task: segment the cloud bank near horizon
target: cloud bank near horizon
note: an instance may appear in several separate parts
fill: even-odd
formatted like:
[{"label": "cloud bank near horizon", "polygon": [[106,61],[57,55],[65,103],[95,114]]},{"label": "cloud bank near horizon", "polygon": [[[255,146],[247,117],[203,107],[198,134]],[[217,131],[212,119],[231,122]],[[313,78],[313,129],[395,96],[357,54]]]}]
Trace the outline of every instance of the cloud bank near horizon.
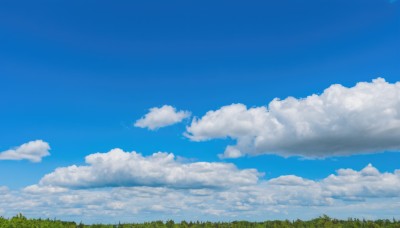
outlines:
[{"label": "cloud bank near horizon", "polygon": [[237,141],[236,145],[228,145],[221,157],[225,158],[235,158],[247,155],[276,154],[284,157],[297,156],[308,158],[322,158],[334,156],[342,156],[400,150],[400,83],[388,83],[382,78],[378,78],[370,82],[361,82],[352,87],[348,88],[338,84],[333,85],[328,88],[320,95],[314,94],[304,98],[289,97],[283,100],[276,98],[266,106],[248,108],[243,104],[235,104],[224,106],[217,110],[208,112],[200,118],[194,118],[184,134],[193,141],[203,141],[220,138],[231,138]]},{"label": "cloud bank near horizon", "polygon": [[49,151],[50,147],[48,143],[43,141],[44,140],[34,140],[36,141],[31,141],[23,144],[17,147],[1,152],[0,153],[0,160],[28,160],[32,162],[41,162],[43,157],[49,156],[50,155]]},{"label": "cloud bank near horizon", "polygon": [[[109,222],[116,219],[131,221],[135,218],[142,221],[158,219],[169,219],[202,220],[206,219],[231,220],[239,217],[243,219],[255,219],[278,218],[293,219],[300,218],[305,219],[315,217],[324,213],[344,218],[352,217],[381,218],[390,218],[398,216],[400,196],[400,170],[382,173],[370,164],[361,170],[341,169],[321,180],[310,180],[296,175],[286,175],[271,179],[267,179],[242,185],[240,184],[232,185],[228,188],[177,188],[166,183],[156,186],[148,186],[144,184],[131,187],[119,187],[111,186],[103,188],[91,188],[79,189],[60,187],[42,183],[35,185],[29,186],[21,190],[11,190],[5,187],[0,187],[0,208],[4,209],[3,215],[13,215],[19,211],[29,216],[43,217],[56,216],[60,218],[99,222],[99,218]],[[198,174],[203,174],[201,170],[193,170],[191,175]],[[87,178],[85,173],[79,172],[75,174]],[[143,170],[144,175],[149,175],[150,170]]]},{"label": "cloud bank near horizon", "polygon": [[[370,163],[359,171],[350,168],[337,170],[335,174],[330,175],[320,180],[312,180],[294,175],[284,175],[274,178],[263,178],[263,174],[254,169],[239,169],[232,163],[210,162],[191,162],[185,163],[177,161],[172,153],[157,152],[149,156],[144,156],[136,152],[126,152],[120,149],[114,149],[106,153],[96,153],[86,156],[85,160],[88,165],[84,166],[75,166],[61,167],[43,177],[38,184],[26,187],[23,191],[32,194],[43,194],[48,193],[55,194],[74,191],[107,191],[107,189],[166,189],[173,192],[187,192],[196,196],[213,195],[221,194],[230,199],[248,200],[246,207],[251,207],[260,203],[276,205],[314,206],[331,205],[337,200],[344,202],[364,201],[370,198],[383,198],[400,197],[400,170],[382,173]],[[7,191],[6,187],[3,191]]]},{"label": "cloud bank near horizon", "polygon": [[148,113],[140,119],[136,121],[134,125],[135,127],[146,128],[150,130],[156,130],[160,128],[172,125],[178,123],[187,118],[190,117],[191,113],[187,111],[182,111],[184,110],[177,111],[175,107],[169,105],[165,105],[159,108],[157,107],[150,108]]}]

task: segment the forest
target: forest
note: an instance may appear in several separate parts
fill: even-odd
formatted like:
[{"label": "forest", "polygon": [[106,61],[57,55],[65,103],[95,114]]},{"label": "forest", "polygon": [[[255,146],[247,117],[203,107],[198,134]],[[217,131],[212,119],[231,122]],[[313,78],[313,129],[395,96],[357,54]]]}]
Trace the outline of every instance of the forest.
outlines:
[{"label": "forest", "polygon": [[190,222],[182,221],[176,224],[173,220],[163,221],[157,221],[141,223],[129,223],[107,224],[85,224],[58,220],[42,219],[29,219],[21,214],[20,214],[8,219],[0,216],[0,228],[80,228],[190,228],[243,228],[281,228],[307,228],[305,227],[317,228],[321,227],[326,228],[336,227],[345,228],[376,228],[383,227],[388,228],[395,227],[400,228],[400,222],[394,219],[390,220],[387,219],[375,220],[356,219],[350,218],[346,220],[333,219],[328,216],[324,215],[314,219],[306,221],[298,220],[288,221],[290,220],[278,220],[259,222],[238,221],[228,222]]}]

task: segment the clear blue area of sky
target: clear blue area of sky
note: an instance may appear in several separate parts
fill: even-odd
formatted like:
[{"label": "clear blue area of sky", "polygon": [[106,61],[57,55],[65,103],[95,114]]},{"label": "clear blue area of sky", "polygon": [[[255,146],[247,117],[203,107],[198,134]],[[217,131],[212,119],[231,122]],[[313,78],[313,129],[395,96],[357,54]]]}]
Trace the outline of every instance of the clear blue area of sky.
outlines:
[{"label": "clear blue area of sky", "polygon": [[[215,1],[94,1],[17,1],[0,1],[0,152],[38,138],[49,142],[52,148],[50,157],[45,157],[42,163],[31,163],[27,161],[0,161],[0,185],[17,188],[36,183],[45,174],[61,166],[84,163],[84,156],[96,152],[105,152],[117,147],[130,151],[134,150],[147,155],[157,151],[164,151],[200,161],[220,161],[216,155],[223,151],[229,140],[219,140],[197,143],[184,138],[185,122],[153,132],[133,127],[134,121],[146,113],[148,108],[169,104],[180,109],[189,110],[196,116],[201,116],[207,111],[234,103],[243,103],[249,106],[267,105],[273,98],[302,97],[321,92],[334,83],[351,86],[360,81],[370,81],[377,77],[383,77],[391,83],[400,80],[400,3],[382,0],[356,1],[343,0]],[[313,179],[320,179],[340,168],[360,169],[370,163],[382,171],[391,171],[399,167],[400,153],[383,153],[381,154],[333,158],[322,160],[303,160],[296,158],[283,158],[271,155],[229,160],[241,168],[250,167],[265,173],[267,178],[288,174],[294,174]]]}]

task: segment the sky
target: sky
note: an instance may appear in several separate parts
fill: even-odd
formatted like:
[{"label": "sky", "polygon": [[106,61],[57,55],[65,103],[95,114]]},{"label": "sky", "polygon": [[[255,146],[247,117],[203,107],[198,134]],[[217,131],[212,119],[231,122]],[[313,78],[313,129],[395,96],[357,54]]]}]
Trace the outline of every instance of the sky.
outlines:
[{"label": "sky", "polygon": [[307,219],[326,214],[340,218],[397,218],[400,207],[400,114],[400,2],[383,0],[345,1],[191,1],[21,1],[0,2],[0,216],[10,217],[20,212],[29,217],[46,217],[88,222],[148,221],[166,219],[228,221],[236,220]]}]

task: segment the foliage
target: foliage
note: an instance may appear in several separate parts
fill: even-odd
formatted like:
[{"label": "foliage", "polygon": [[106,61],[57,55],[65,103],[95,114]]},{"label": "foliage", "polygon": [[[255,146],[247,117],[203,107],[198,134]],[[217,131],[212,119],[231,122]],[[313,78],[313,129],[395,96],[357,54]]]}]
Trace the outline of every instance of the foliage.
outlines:
[{"label": "foliage", "polygon": [[86,225],[82,223],[69,222],[57,220],[41,219],[28,219],[21,214],[19,214],[9,219],[0,217],[0,228],[79,228],[158,228],[209,228],[213,227],[218,228],[296,228],[359,228],[378,228],[382,227],[387,228],[400,228],[400,221],[383,219],[373,221],[369,220],[352,219],[344,220],[333,219],[325,215],[315,219],[307,221],[297,220],[292,221],[286,220],[283,221],[279,220],[259,222],[238,221],[228,222],[189,222],[183,221],[179,223],[175,223],[172,219],[165,222],[159,221],[141,223],[111,224],[98,224]]}]

